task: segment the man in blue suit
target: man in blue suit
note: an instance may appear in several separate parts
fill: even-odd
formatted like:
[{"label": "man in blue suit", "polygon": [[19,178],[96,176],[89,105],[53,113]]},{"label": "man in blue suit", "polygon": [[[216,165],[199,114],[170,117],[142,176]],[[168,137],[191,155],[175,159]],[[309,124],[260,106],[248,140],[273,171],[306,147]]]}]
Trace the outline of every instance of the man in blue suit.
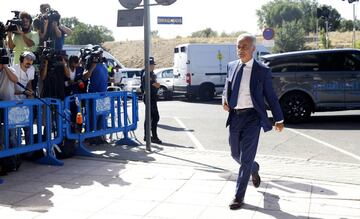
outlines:
[{"label": "man in blue suit", "polygon": [[255,50],[255,44],[256,38],[249,34],[242,34],[237,39],[237,52],[240,59],[229,63],[227,67],[227,76],[223,96],[223,107],[229,114],[226,124],[229,128],[230,133],[229,138],[229,142],[231,149],[231,155],[240,165],[237,181],[235,198],[232,201],[229,206],[232,210],[238,209],[242,206],[248,182],[251,174],[253,183],[256,188],[260,186],[261,179],[258,173],[259,169],[259,165],[255,160],[261,126],[265,132],[271,130],[272,126],[267,115],[266,109],[265,98],[270,108],[275,121],[275,129],[280,132],[284,128],[283,121],[283,115],[276,95],[272,87],[271,70],[267,67],[253,59],[253,53]]}]

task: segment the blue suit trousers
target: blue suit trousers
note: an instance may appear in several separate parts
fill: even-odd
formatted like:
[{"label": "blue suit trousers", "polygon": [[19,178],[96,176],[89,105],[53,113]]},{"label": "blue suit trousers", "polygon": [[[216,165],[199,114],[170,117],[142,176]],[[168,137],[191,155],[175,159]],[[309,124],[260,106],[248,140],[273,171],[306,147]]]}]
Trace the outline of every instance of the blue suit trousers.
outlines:
[{"label": "blue suit trousers", "polygon": [[246,190],[251,173],[253,173],[259,170],[259,165],[254,161],[256,155],[260,132],[261,127],[260,122],[260,117],[255,109],[251,109],[240,113],[230,112],[230,124],[229,129],[230,133],[229,138],[229,142],[231,149],[231,155],[236,162],[240,164],[240,166],[237,180],[236,191],[235,197],[240,200],[243,200],[245,195]]}]

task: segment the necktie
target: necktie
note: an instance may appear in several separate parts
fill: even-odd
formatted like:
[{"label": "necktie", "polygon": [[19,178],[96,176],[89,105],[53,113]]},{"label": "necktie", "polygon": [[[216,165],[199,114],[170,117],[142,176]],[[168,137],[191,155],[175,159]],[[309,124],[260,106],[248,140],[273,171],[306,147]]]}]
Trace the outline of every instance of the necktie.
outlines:
[{"label": "necktie", "polygon": [[240,86],[242,76],[244,67],[245,67],[245,64],[242,64],[238,72],[237,73],[233,86],[233,88],[230,96],[229,105],[231,109],[234,109],[236,107],[237,103],[238,97]]}]

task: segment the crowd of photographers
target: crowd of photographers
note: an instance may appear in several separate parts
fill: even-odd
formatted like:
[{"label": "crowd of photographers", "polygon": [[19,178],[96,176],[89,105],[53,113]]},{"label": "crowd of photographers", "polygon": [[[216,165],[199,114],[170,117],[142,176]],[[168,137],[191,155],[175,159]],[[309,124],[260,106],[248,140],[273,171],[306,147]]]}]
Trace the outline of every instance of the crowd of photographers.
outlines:
[{"label": "crowd of photographers", "polygon": [[[51,8],[49,4],[43,4],[39,6],[41,13],[33,17],[29,13],[25,12],[13,11],[16,15],[4,25],[0,25],[0,46],[1,50],[0,71],[6,66],[10,73],[24,77],[20,78],[16,82],[12,81],[9,83],[15,83],[19,91],[5,97],[1,94],[1,100],[8,100],[30,98],[36,95],[40,97],[50,97],[62,99],[66,96],[78,93],[106,91],[108,80],[108,71],[103,64],[102,49],[99,45],[89,48],[83,48],[79,57],[75,56],[68,57],[63,48],[65,37],[71,34],[72,30],[65,26],[60,24],[60,14],[55,10]],[[27,59],[30,66],[22,68],[20,67]],[[20,82],[25,88],[21,88]],[[10,86],[1,84],[0,86]],[[25,77],[27,80],[22,79]]]},{"label": "crowd of photographers", "polygon": [[[0,22],[0,101],[7,100],[18,100],[30,98],[41,98],[46,97],[57,98],[62,100],[67,96],[79,93],[94,92],[103,92],[107,90],[108,80],[108,70],[104,63],[107,60],[102,57],[103,49],[99,46],[93,46],[89,48],[83,48],[79,51],[80,55],[68,57],[63,48],[65,37],[72,33],[71,29],[61,24],[60,20],[61,16],[57,11],[51,8],[49,4],[42,4],[40,7],[40,14],[33,17],[27,12],[13,11],[15,15],[12,19],[7,21],[5,25]],[[93,143],[105,143],[105,140],[101,138],[95,138]],[[3,123],[3,116],[0,115],[0,123]],[[1,133],[0,142],[2,146],[3,136]],[[74,122],[75,119],[73,115],[71,117]],[[102,118],[99,118],[100,125]],[[70,112],[73,114],[77,112]]]}]

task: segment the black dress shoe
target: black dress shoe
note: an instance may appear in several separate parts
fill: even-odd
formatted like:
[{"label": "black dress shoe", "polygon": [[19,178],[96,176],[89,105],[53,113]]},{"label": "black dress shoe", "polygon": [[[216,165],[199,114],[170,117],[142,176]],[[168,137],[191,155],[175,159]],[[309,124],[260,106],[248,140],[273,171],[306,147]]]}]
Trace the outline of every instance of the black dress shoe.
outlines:
[{"label": "black dress shoe", "polygon": [[152,136],[151,141],[152,143],[161,144],[162,144],[162,141],[158,138],[153,138]]},{"label": "black dress shoe", "polygon": [[241,208],[243,204],[243,199],[239,200],[241,199],[234,198],[230,204],[229,205],[230,209],[232,210],[236,210]]},{"label": "black dress shoe", "polygon": [[[253,173],[252,174],[252,181],[255,188],[258,188],[260,186],[261,180],[260,176],[259,175],[258,171],[257,171]],[[259,171],[259,168],[258,169]]]}]

